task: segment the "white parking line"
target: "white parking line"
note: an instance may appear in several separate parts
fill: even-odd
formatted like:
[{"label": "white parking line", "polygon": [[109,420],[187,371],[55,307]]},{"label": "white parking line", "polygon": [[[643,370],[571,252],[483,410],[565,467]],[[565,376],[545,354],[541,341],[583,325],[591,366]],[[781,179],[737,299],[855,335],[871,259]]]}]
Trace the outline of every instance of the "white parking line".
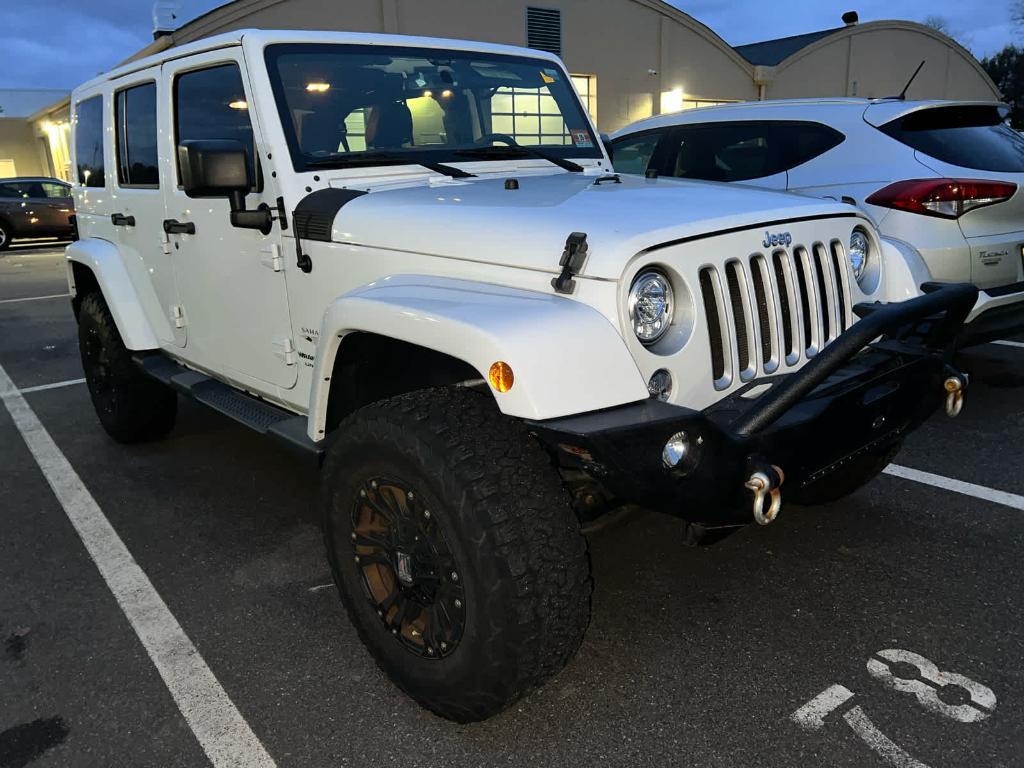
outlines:
[{"label": "white parking line", "polygon": [[146,575],[138,565],[75,471],[4,370],[0,365],[0,397],[59,502],[157,669],[180,711],[215,768],[272,768],[275,763],[220,684]]},{"label": "white parking line", "polygon": [[994,489],[898,465],[890,464],[883,473],[909,480],[1006,506],[1019,510],[1024,512],[1024,496]]},{"label": "white parking line", "polygon": [[47,295],[43,296],[7,299],[0,300],[0,304],[5,304],[23,302],[44,300],[69,297],[70,293],[63,293],[61,294]]},{"label": "white parking line", "polygon": [[819,730],[824,724],[825,717],[853,697],[854,693],[842,685],[834,684],[808,702],[791,715],[791,719],[807,731]]},{"label": "white parking line", "polygon": [[85,383],[86,379],[82,378],[67,380],[53,383],[29,387],[16,390],[19,394],[24,394],[61,388]]},{"label": "white parking line", "polygon": [[1020,348],[1024,348],[1024,342],[1013,341],[1007,340],[1000,340],[992,342],[993,344],[1011,347]]},{"label": "white parking line", "polygon": [[842,716],[848,724],[878,755],[895,768],[929,768],[926,764],[922,763],[914,758],[880,731],[868,717],[861,707],[855,706]]}]

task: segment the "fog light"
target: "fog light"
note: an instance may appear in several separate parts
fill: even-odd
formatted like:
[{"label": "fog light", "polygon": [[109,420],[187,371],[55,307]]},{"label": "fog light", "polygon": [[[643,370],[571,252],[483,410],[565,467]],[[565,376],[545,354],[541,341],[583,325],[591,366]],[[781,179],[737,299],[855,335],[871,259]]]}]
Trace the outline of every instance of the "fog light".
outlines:
[{"label": "fog light", "polygon": [[664,446],[662,454],[663,462],[667,468],[674,468],[687,456],[690,447],[688,438],[686,432],[678,432],[671,437]]},{"label": "fog light", "polygon": [[672,377],[669,371],[665,369],[658,369],[650,378],[648,384],[648,389],[650,396],[664,402],[668,400],[670,396],[673,382]]},{"label": "fog light", "polygon": [[489,371],[489,382],[496,391],[500,393],[506,393],[512,388],[514,381],[514,377],[512,369],[506,362],[498,361],[491,365]]}]

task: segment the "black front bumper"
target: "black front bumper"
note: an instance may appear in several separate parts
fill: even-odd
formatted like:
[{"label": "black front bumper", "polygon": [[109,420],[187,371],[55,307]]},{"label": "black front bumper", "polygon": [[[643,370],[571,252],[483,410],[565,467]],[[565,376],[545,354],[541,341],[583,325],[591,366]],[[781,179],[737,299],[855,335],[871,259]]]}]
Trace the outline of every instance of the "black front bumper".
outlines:
[{"label": "black front bumper", "polygon": [[[654,400],[566,418],[533,422],[529,426],[564,467],[582,469],[621,501],[635,503],[707,525],[733,525],[752,521],[753,495],[743,485],[753,472],[769,470],[773,464],[784,470],[783,492],[821,481],[861,454],[884,452],[929,417],[946,399],[943,383],[951,375],[950,362],[962,324],[977,300],[977,289],[969,285],[948,285],[924,296],[900,303],[862,309],[862,318],[796,373],[754,381],[707,409],[696,411]],[[669,437],[684,432],[689,446],[685,459],[671,470],[662,462],[662,452]],[[752,388],[768,383],[771,388],[755,397],[746,397]]]}]

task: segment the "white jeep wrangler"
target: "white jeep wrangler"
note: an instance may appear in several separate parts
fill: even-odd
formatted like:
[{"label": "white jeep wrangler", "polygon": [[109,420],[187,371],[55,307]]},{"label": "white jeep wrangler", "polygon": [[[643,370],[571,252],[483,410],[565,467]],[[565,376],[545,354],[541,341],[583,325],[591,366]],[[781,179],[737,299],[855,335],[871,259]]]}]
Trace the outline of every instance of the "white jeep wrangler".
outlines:
[{"label": "white jeep wrangler", "polygon": [[[72,96],[78,239],[66,252],[85,375],[100,421],[112,438],[125,442],[159,438],[173,427],[180,392],[322,461],[322,527],[333,575],[352,621],[381,667],[418,702],[444,717],[468,722],[493,715],[563,667],[579,646],[589,619],[591,575],[579,518],[628,501],[683,517],[694,541],[777,516],[783,486],[790,499],[813,504],[846,495],[882,470],[905,436],[941,404],[958,411],[964,379],[949,367],[951,341],[977,298],[972,286],[952,285],[901,304],[880,304],[895,265],[869,221],[848,205],[740,187],[616,175],[560,60],[547,54],[497,45],[396,36],[245,30],[179,47],[117,69],[77,88]],[[855,280],[846,246],[855,232],[868,243],[867,262]]]}]

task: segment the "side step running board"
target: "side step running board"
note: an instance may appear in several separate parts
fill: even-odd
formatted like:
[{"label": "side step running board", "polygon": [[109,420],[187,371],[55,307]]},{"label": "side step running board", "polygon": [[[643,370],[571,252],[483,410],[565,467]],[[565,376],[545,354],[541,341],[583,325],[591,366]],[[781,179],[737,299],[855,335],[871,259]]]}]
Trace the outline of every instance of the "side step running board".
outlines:
[{"label": "side step running board", "polygon": [[237,390],[221,382],[196,371],[186,368],[160,353],[135,354],[132,359],[148,375],[243,425],[263,434],[276,438],[289,448],[306,457],[321,462],[324,452],[323,446],[311,440],[306,433],[307,419]]}]

